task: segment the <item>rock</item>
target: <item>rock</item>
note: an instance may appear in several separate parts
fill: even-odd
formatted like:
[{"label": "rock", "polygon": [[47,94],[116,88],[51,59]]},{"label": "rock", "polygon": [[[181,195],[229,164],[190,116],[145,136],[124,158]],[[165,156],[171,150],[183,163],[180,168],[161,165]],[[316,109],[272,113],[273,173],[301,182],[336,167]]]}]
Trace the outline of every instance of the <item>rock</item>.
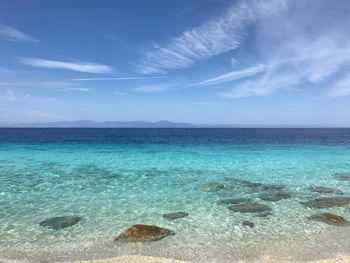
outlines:
[{"label": "rock", "polygon": [[225,188],[223,184],[215,182],[211,182],[206,184],[200,187],[200,191],[207,192],[216,192]]},{"label": "rock", "polygon": [[329,213],[324,213],[320,214],[317,214],[312,216],[307,219],[312,220],[323,222],[331,225],[340,226],[349,226],[350,224],[346,219],[340,216]]},{"label": "rock", "polygon": [[170,235],[174,235],[174,232],[168,229],[164,228],[160,228],[156,226],[151,225],[147,225],[137,224],[127,229],[117,237],[116,237],[115,241],[132,242],[147,242],[160,240]]},{"label": "rock", "polygon": [[224,205],[234,204],[245,203],[252,202],[252,199],[248,198],[229,198],[231,199],[226,199],[218,201],[218,204],[226,204]]},{"label": "rock", "polygon": [[234,204],[229,206],[228,209],[235,212],[246,213],[259,213],[273,210],[268,206],[263,204],[251,202],[247,202],[249,203]]},{"label": "rock", "polygon": [[310,186],[308,189],[312,192],[324,193],[328,194],[332,194],[343,195],[344,193],[340,190],[332,188],[320,186]]},{"label": "rock", "polygon": [[270,211],[265,211],[267,212],[258,213],[254,216],[257,217],[264,218],[270,216],[271,216],[274,214]]},{"label": "rock", "polygon": [[274,190],[281,190],[285,188],[287,186],[283,184],[266,184],[268,185],[263,185],[262,189],[265,191]]},{"label": "rock", "polygon": [[311,200],[304,202],[300,202],[305,206],[311,208],[315,208],[320,209],[324,208],[337,207],[341,206],[350,205],[350,197],[330,197],[326,198],[319,198]]},{"label": "rock", "polygon": [[164,214],[163,217],[170,220],[175,220],[175,219],[187,217],[189,214],[185,212],[174,212],[176,213],[172,213]]},{"label": "rock", "polygon": [[338,173],[334,174],[334,177],[340,180],[349,181],[350,181],[350,172],[348,173]]},{"label": "rock", "polygon": [[243,221],[242,224],[244,226],[250,226],[248,227],[252,228],[254,227],[254,223],[249,221]]},{"label": "rock", "polygon": [[261,183],[253,182],[252,182],[248,180],[238,178],[228,177],[230,178],[226,178],[226,180],[233,184],[241,186],[246,187],[254,188],[262,186],[262,184]]},{"label": "rock", "polygon": [[273,191],[269,192],[266,192],[259,195],[260,199],[267,201],[273,201],[271,202],[279,201],[283,199],[291,198],[291,195],[288,193],[283,192],[279,191]]},{"label": "rock", "polygon": [[66,228],[74,225],[79,222],[82,218],[81,217],[73,216],[62,216],[58,217],[54,217],[44,220],[39,223],[40,226],[49,227],[53,229],[58,230]]}]

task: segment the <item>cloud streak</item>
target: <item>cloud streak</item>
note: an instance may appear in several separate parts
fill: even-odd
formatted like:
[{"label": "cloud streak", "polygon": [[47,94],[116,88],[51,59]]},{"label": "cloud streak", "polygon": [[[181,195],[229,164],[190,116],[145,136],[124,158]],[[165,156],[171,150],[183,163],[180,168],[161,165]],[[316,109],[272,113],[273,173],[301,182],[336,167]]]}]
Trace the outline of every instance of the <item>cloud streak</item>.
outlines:
[{"label": "cloud streak", "polygon": [[262,65],[257,65],[246,69],[233,71],[221,75],[216,77],[199,82],[193,85],[198,86],[205,86],[216,85],[244,78],[253,76],[266,70],[266,66]]},{"label": "cloud streak", "polygon": [[173,89],[173,86],[168,85],[164,85],[158,84],[160,85],[150,85],[140,86],[131,90],[134,92],[139,93],[156,93],[168,91]]},{"label": "cloud streak", "polygon": [[53,69],[62,69],[75,71],[88,73],[103,74],[111,73],[112,72],[112,68],[106,65],[86,62],[68,62],[52,60],[33,58],[20,58],[20,61],[24,64],[29,65],[35,67]]},{"label": "cloud streak", "polygon": [[8,81],[0,81],[0,87],[26,87],[43,88],[47,88],[60,90],[65,91],[75,91],[88,92],[89,90],[88,88],[82,87],[74,83],[61,81],[42,81],[22,80],[10,80]]},{"label": "cloud streak", "polygon": [[165,76],[156,76],[154,77],[119,77],[101,78],[82,78],[72,79],[72,81],[115,81],[132,80],[147,80],[156,79],[160,79],[169,78]]},{"label": "cloud streak", "polygon": [[15,41],[34,42],[39,42],[40,40],[25,34],[22,32],[12,27],[7,26],[3,25],[0,25],[0,37],[9,41]]},{"label": "cloud streak", "polygon": [[241,0],[236,4],[229,6],[228,11],[220,16],[215,17],[210,20],[205,22],[199,26],[185,31],[179,36],[171,38],[168,42],[162,45],[154,44],[154,46],[145,52],[145,54],[137,66],[138,71],[145,74],[158,73],[163,73],[167,70],[172,69],[179,69],[188,67],[192,65],[196,62],[238,48],[242,43],[245,36],[245,30],[247,26],[261,18],[268,17],[287,7],[287,1],[281,0],[258,0],[254,1],[248,0]]}]

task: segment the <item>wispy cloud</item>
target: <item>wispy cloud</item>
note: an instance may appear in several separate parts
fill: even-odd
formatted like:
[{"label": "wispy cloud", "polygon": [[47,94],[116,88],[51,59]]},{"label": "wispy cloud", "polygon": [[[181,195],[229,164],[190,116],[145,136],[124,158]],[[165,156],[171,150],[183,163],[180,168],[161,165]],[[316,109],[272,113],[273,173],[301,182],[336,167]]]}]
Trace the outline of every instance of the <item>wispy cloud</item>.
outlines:
[{"label": "wispy cloud", "polygon": [[74,83],[61,81],[52,81],[30,80],[9,80],[7,81],[0,81],[0,87],[24,87],[43,88],[47,88],[60,90],[65,91],[78,91],[85,92],[89,91],[89,89],[81,86]]},{"label": "wispy cloud", "polygon": [[[331,96],[343,96],[348,95],[349,78],[337,79],[350,71],[350,41],[346,34],[350,20],[348,13],[350,5],[345,5],[341,7],[329,1],[321,1],[317,6],[312,2],[301,2],[291,6],[287,11],[267,19],[263,19],[254,25],[254,30],[247,32],[253,34],[254,41],[242,53],[239,58],[240,63],[234,58],[234,68],[238,68],[212,78],[204,80],[194,84],[199,86],[210,85],[217,85],[220,96],[231,98],[255,96],[265,96],[281,90],[297,87],[306,88],[310,87],[327,89]],[[333,10],[327,14],[327,22],[319,24],[313,23],[322,19],[322,10]],[[246,52],[254,53],[254,56],[244,56]],[[304,13],[301,17],[301,9]],[[240,65],[248,65],[244,68]]]},{"label": "wispy cloud", "polygon": [[106,65],[86,62],[68,62],[52,60],[33,58],[20,58],[20,61],[24,64],[36,67],[54,69],[62,69],[71,70],[75,71],[88,73],[105,74],[110,73],[112,72],[112,68]]},{"label": "wispy cloud", "polygon": [[143,57],[136,67],[138,71],[145,74],[158,73],[163,73],[169,69],[177,69],[189,67],[197,61],[203,60],[219,54],[225,52],[238,48],[241,44],[245,36],[245,30],[247,26],[261,18],[270,16],[287,7],[288,0],[258,0],[254,1],[246,0],[242,0],[237,3],[228,7],[228,11],[219,16],[215,17],[210,20],[205,22],[199,26],[185,31],[179,36],[171,38],[168,42],[162,45],[154,44],[153,47],[146,51]]},{"label": "wispy cloud", "polygon": [[114,91],[113,94],[119,96],[124,96],[128,94],[126,92],[118,91]]},{"label": "wispy cloud", "polygon": [[[290,42],[286,51],[285,46],[275,50],[274,57],[270,59],[266,65],[264,73],[259,77],[254,77],[242,83],[232,83],[233,88],[229,91],[222,92],[220,95],[233,98],[240,97],[247,97],[257,95],[268,95],[276,91],[283,89],[287,89],[293,86],[303,84],[307,86],[314,84],[321,84],[329,79],[340,70],[350,66],[350,49],[343,43],[339,43],[333,40],[321,38],[312,41],[308,41],[308,46],[301,40],[293,42],[293,49],[290,48]],[[337,85],[335,94],[341,95],[346,93],[344,83],[350,83],[345,80]]]},{"label": "wispy cloud", "polygon": [[166,76],[155,76],[153,77],[119,77],[101,78],[80,78],[72,79],[72,81],[115,81],[132,80],[147,80],[156,79],[160,79],[169,78]]},{"label": "wispy cloud", "polygon": [[253,76],[266,70],[266,66],[262,65],[257,65],[246,69],[233,71],[226,73],[216,77],[199,82],[193,85],[200,86],[204,86],[215,85],[240,79]]},{"label": "wispy cloud", "polygon": [[164,85],[158,84],[156,85],[146,85],[137,87],[131,90],[134,92],[141,93],[155,93],[168,91],[173,89],[174,87],[170,85]]},{"label": "wispy cloud", "polygon": [[0,38],[2,38],[11,41],[24,41],[35,42],[39,42],[39,40],[35,38],[25,34],[22,32],[12,27],[7,26],[3,25],[0,25]]},{"label": "wispy cloud", "polygon": [[27,100],[33,95],[29,94],[21,95],[17,94],[12,90],[9,89],[3,92],[0,92],[0,100],[11,101],[23,100]]}]

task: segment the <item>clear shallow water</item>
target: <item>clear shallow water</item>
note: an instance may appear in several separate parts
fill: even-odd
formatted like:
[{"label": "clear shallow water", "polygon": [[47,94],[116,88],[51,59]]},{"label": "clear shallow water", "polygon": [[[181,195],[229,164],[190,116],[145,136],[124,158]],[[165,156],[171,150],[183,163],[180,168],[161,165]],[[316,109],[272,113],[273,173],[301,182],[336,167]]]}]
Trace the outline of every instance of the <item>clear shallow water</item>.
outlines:
[{"label": "clear shallow water", "polygon": [[[350,254],[350,227],[337,227],[306,219],[317,212],[332,212],[350,219],[350,206],[319,210],[306,208],[299,203],[315,197],[334,196],[310,192],[307,188],[312,185],[332,187],[343,191],[345,196],[350,196],[350,182],[337,180],[332,174],[339,172],[350,172],[350,129],[0,129],[0,259],[16,259],[37,262],[63,261],[133,254],[165,256],[202,262],[230,262],[241,259],[250,260],[268,255],[302,260],[333,255],[339,253]],[[153,224],[173,230],[177,233],[157,242],[146,244],[126,244],[114,243],[113,239],[124,229],[136,223]],[[238,178],[265,184],[286,184],[286,192],[291,193],[292,198],[274,202],[259,200],[260,191],[238,187],[227,178]],[[271,207],[273,215],[264,218],[251,214],[234,213],[217,201],[233,197],[250,197]],[[62,230],[54,230],[37,224],[43,219],[62,215],[77,215],[84,219],[76,225]],[[216,192],[204,192],[199,189],[207,182],[220,182],[226,188]],[[188,217],[172,221],[162,218],[163,214],[178,211],[189,212]],[[256,224],[252,229],[241,225],[245,219]]]}]

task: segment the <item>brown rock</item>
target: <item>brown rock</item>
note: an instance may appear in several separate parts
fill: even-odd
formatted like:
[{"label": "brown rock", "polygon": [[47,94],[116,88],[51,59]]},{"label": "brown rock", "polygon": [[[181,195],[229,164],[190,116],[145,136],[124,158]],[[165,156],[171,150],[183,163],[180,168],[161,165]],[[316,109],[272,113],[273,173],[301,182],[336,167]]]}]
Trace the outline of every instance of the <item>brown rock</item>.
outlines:
[{"label": "brown rock", "polygon": [[349,226],[350,224],[346,219],[340,216],[329,213],[324,213],[320,214],[317,214],[312,216],[307,219],[312,220],[323,222],[331,225],[340,226]]},{"label": "brown rock", "polygon": [[175,233],[174,232],[168,229],[157,227],[158,226],[148,225],[137,224],[127,229],[116,238],[115,241],[132,242],[145,242],[161,240],[169,235],[173,235]]}]

